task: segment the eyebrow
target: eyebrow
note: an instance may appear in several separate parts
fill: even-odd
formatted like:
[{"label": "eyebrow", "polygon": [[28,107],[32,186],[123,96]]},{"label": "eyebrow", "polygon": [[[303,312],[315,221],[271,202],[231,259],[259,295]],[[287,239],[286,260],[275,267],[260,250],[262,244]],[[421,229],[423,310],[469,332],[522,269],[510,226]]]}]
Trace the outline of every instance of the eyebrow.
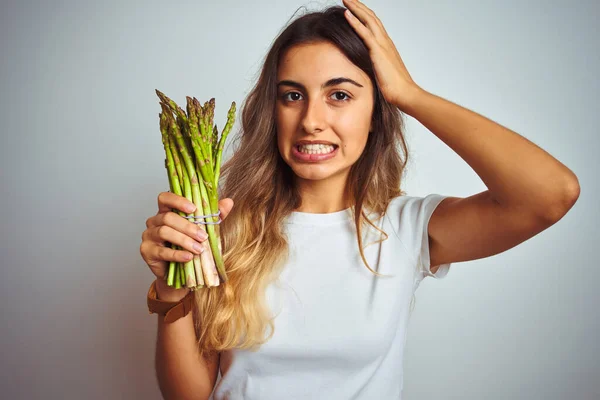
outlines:
[{"label": "eyebrow", "polygon": [[[342,83],[349,83],[361,88],[364,86],[349,78],[340,77],[330,79],[324,83],[321,87],[321,89],[325,89],[325,88],[338,85]],[[305,86],[300,83],[294,81],[288,80],[283,80],[277,83],[278,88],[284,85],[294,87],[306,91]]]}]

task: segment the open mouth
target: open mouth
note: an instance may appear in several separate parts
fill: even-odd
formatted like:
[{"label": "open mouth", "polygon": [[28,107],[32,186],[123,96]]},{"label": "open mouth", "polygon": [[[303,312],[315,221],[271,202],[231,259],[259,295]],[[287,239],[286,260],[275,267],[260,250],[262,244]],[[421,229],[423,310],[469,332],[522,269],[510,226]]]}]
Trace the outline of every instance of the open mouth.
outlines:
[{"label": "open mouth", "polygon": [[335,157],[338,151],[339,147],[338,145],[297,145],[293,146],[292,154],[295,159],[302,162],[316,162],[325,161],[331,159]]},{"label": "open mouth", "polygon": [[333,153],[338,147],[338,145],[332,144],[333,145],[319,144],[317,145],[295,145],[296,149],[299,153],[309,155],[324,155]]}]

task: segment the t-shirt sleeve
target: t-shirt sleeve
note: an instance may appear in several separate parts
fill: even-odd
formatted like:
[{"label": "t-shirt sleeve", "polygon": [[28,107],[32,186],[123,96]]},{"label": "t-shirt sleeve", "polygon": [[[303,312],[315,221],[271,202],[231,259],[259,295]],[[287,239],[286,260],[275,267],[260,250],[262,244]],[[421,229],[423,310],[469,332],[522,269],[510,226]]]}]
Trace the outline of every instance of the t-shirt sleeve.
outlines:
[{"label": "t-shirt sleeve", "polygon": [[428,276],[438,279],[444,278],[447,274],[451,264],[441,264],[434,275],[431,271],[428,234],[428,227],[431,216],[441,201],[448,197],[440,194],[430,194],[425,197],[401,196],[393,200],[388,213],[397,235],[400,240],[417,264],[417,280],[421,280]]}]

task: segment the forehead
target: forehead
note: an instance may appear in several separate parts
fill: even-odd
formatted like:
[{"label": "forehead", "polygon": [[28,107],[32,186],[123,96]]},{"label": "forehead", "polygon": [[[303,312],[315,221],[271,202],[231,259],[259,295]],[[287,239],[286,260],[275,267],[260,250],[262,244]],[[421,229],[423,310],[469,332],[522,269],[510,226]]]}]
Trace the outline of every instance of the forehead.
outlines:
[{"label": "forehead", "polygon": [[370,86],[370,80],[367,74],[355,65],[335,46],[329,43],[324,42],[297,45],[287,50],[282,57],[278,68],[277,77],[278,80],[289,79],[303,83],[307,85],[318,85],[333,77],[342,76],[353,79],[366,86]]}]

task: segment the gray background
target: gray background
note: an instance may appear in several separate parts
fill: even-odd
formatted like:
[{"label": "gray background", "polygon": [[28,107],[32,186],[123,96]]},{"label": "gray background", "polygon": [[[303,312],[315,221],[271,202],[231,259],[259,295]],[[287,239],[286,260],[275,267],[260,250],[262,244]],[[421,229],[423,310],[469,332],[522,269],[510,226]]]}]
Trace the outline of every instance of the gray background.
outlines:
[{"label": "gray background", "polygon": [[[153,89],[158,88],[181,103],[188,94],[204,99],[217,97],[216,122],[223,127],[228,103],[245,99],[271,41],[300,5],[314,9],[333,2],[272,1],[212,2],[121,1],[2,2],[0,13],[0,116],[1,252],[0,397],[19,399],[160,399],[153,368],[156,317],[148,315],[144,297],[152,276],[138,253],[145,219],[156,212],[156,194],[168,189],[158,125],[159,106]],[[568,215],[551,228],[510,251],[487,259],[455,264],[444,281],[426,280],[419,290],[411,323],[405,364],[405,399],[600,399],[599,299],[597,284],[598,208],[599,92],[600,51],[598,27],[599,1],[407,1],[373,0],[366,3],[380,16],[416,81],[427,90],[472,109],[524,135],[570,167],[579,176],[582,196]],[[411,118],[407,133],[413,156],[406,189],[410,195],[442,194],[467,197],[486,188],[476,175],[452,150]]]}]

